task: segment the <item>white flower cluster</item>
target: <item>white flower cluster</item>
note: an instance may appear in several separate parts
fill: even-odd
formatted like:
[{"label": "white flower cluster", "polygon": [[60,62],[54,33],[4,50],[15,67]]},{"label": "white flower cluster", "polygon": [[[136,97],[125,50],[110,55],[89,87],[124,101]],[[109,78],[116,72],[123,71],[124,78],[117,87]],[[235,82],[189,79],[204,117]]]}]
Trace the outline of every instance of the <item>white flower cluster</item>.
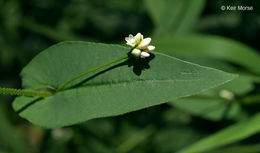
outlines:
[{"label": "white flower cluster", "polygon": [[133,36],[131,33],[128,38],[127,36],[125,39],[126,40],[126,44],[130,46],[132,49],[131,54],[135,56],[135,57],[139,57],[144,58],[151,56],[150,55],[149,53],[155,49],[155,46],[149,45],[151,41],[151,38],[148,37],[148,38],[143,39],[143,35],[141,33],[137,33],[136,36]]}]

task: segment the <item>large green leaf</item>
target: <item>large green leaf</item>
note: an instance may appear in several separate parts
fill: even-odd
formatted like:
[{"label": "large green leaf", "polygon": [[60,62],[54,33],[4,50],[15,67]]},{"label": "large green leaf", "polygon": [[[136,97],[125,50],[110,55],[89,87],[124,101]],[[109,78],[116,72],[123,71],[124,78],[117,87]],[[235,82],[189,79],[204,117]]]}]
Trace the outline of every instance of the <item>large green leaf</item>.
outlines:
[{"label": "large green leaf", "polygon": [[259,70],[260,60],[260,55],[253,49],[245,45],[235,41],[225,38],[216,36],[204,35],[195,34],[191,35],[176,37],[166,37],[158,39],[154,39],[153,43],[156,45],[157,49],[165,53],[173,53],[177,55],[183,55],[195,57],[209,57],[229,61],[242,66],[256,73],[260,74],[260,68]]},{"label": "large green leaf", "polygon": [[178,152],[181,153],[198,153],[208,151],[216,148],[219,147],[230,144],[235,142],[246,138],[260,131],[260,112],[253,117],[252,118],[245,121],[240,122],[231,126],[212,135],[203,139],[192,145]]},{"label": "large green leaf", "polygon": [[205,1],[206,0],[153,0],[144,0],[145,4],[152,19],[157,29],[157,30],[165,32],[170,32],[174,34],[175,35],[182,34],[187,32],[191,29],[198,18],[204,7]]},{"label": "large green leaf", "polygon": [[[235,75],[214,69],[192,64],[161,53],[155,53],[155,58],[147,65],[139,63],[141,61],[135,61],[134,66],[126,65],[130,63],[124,62],[116,66],[111,67],[110,70],[100,73],[103,69],[93,73],[77,81],[69,86],[73,86],[83,80],[87,80],[77,87],[59,92],[50,97],[42,99],[38,99],[30,97],[17,97],[13,104],[14,109],[23,117],[34,123],[43,127],[51,128],[75,124],[81,122],[94,118],[118,115],[125,113],[160,104],[183,97],[193,95],[205,90],[215,87],[233,79]],[[45,86],[56,88],[73,77],[87,70],[110,61],[127,53],[130,49],[122,46],[80,42],[64,42],[49,48],[34,58],[23,70],[21,74],[24,87],[33,89]],[[138,72],[140,66],[147,69]]]}]

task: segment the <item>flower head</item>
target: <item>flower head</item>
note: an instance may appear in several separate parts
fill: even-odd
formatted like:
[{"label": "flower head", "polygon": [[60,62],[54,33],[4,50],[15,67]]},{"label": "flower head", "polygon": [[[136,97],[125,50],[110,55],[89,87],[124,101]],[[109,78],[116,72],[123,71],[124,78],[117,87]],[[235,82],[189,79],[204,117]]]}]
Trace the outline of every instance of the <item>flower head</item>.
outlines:
[{"label": "flower head", "polygon": [[134,37],[131,33],[128,38],[127,36],[125,39],[126,40],[126,44],[130,46],[132,49],[131,54],[135,56],[135,57],[139,57],[144,58],[151,56],[150,55],[149,53],[154,50],[155,50],[155,46],[149,45],[152,39],[150,38],[149,37],[144,39],[142,34],[141,33],[137,33]]}]

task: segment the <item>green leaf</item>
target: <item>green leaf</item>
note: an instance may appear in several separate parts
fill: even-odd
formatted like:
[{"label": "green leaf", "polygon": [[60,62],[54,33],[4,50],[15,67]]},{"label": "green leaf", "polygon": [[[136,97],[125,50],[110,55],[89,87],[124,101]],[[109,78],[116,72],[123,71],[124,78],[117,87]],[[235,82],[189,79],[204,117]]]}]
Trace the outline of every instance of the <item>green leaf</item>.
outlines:
[{"label": "green leaf", "polygon": [[176,100],[177,101],[170,102],[170,104],[186,112],[188,112],[192,114],[209,120],[218,121],[224,118],[238,120],[241,118],[246,118],[246,114],[242,111],[241,106],[236,102],[230,103],[223,99],[218,98],[202,98],[198,97],[194,96],[196,97],[185,98]]},{"label": "green leaf", "polygon": [[153,44],[158,48],[156,49],[165,53],[173,53],[176,55],[183,55],[195,57],[209,57],[229,61],[247,68],[251,71],[260,74],[260,68],[259,70],[260,60],[260,56],[257,51],[247,46],[236,41],[221,37],[216,36],[204,35],[195,34],[193,35],[184,36],[176,37],[166,37],[158,39],[154,39]]},{"label": "green leaf", "polygon": [[257,133],[260,131],[260,112],[253,117],[245,121],[240,122],[231,126],[212,135],[203,139],[192,145],[178,152],[179,153],[195,153],[209,151],[218,147],[221,147],[238,141],[244,139]]},{"label": "green leaf", "polygon": [[203,10],[205,4],[205,0],[181,0],[183,1],[175,0],[144,0],[145,4],[152,19],[157,29],[157,30],[165,32],[170,32],[174,34],[175,35],[182,34],[187,32],[191,29]]},{"label": "green leaf", "polygon": [[260,151],[260,144],[256,144],[252,145],[236,146],[224,148],[214,151],[208,152],[209,153],[259,153]]},{"label": "green leaf", "polygon": [[[56,93],[52,96],[43,99],[39,99],[30,97],[17,97],[13,104],[14,109],[19,112],[22,117],[27,119],[33,123],[43,127],[51,128],[71,125],[86,121],[95,118],[118,115],[160,104],[183,97],[190,96],[225,83],[236,77],[236,75],[213,69],[189,63],[161,53],[155,53],[155,58],[149,62],[149,66],[143,63],[142,68],[148,68],[137,73],[139,65],[137,65],[135,60],[135,67],[122,64],[117,66],[111,66],[110,70],[99,73],[104,69],[94,72],[70,85],[70,87],[86,79],[88,80],[73,88]],[[48,86],[52,88],[57,88],[63,83],[91,68],[101,65],[122,56],[128,52],[129,48],[113,45],[79,42],[64,42],[53,46],[44,51],[37,56],[25,67],[21,73],[24,88],[36,89],[37,87]]]},{"label": "green leaf", "polygon": [[220,98],[219,94],[222,90],[226,90],[230,92],[235,96],[239,96],[244,95],[250,91],[254,88],[253,84],[248,78],[239,76],[233,80],[225,84],[213,89],[206,92],[202,93],[198,96],[194,96],[186,98],[179,99],[175,101],[170,102],[170,104],[180,109],[190,113],[193,115],[199,116],[206,119],[217,121],[221,120],[223,117],[236,120],[244,119],[247,115],[241,108],[241,107],[236,99],[231,100]]},{"label": "green leaf", "polygon": [[[176,57],[185,61],[192,62],[192,63],[196,63],[196,64],[208,67],[210,67],[224,71],[231,72],[231,73],[236,72],[236,68],[228,63],[227,61],[216,59],[208,57],[195,56],[183,55],[177,55]],[[166,53],[169,55],[173,55],[177,54],[173,52],[171,53]]]},{"label": "green leaf", "polygon": [[[253,76],[248,76],[247,74],[243,74],[238,72],[235,68],[226,62],[221,60],[213,59],[215,58],[196,57],[191,57],[179,56],[177,57],[183,60],[198,64],[203,66],[215,68],[220,70],[232,73],[239,73],[239,76],[235,79],[223,85],[213,89],[215,92],[217,96],[221,90],[224,89],[234,93],[234,94],[239,95],[243,95],[253,90],[254,88],[254,82],[258,82],[257,79],[259,78],[253,78]],[[173,53],[166,53],[169,55],[176,55]]]},{"label": "green leaf", "polygon": [[247,78],[241,77],[239,75],[239,77],[225,84],[206,92],[202,93],[198,96],[194,96],[186,98],[179,99],[175,101],[170,102],[170,104],[180,109],[190,113],[193,115],[199,116],[206,119],[216,121],[218,121],[224,118],[230,119],[237,120],[243,119],[247,117],[247,114],[245,113],[236,99],[231,100],[225,99],[220,97],[219,94],[222,90],[226,90],[234,94],[234,96],[239,96],[244,95],[253,89],[253,85]]},{"label": "green leaf", "polygon": [[[218,121],[224,118],[227,119],[239,120],[247,117],[246,113],[242,110],[240,104],[235,100],[231,101],[220,97],[219,94],[222,90],[226,90],[234,94],[234,96],[239,96],[244,95],[251,91],[254,87],[253,82],[247,77],[239,75],[240,76],[231,81],[225,84],[206,92],[200,94],[200,96],[194,96],[186,98],[179,99],[169,103],[179,109],[180,109],[193,115],[201,117],[209,120]],[[194,57],[190,58],[183,58],[181,55],[181,58],[200,65],[211,67],[223,70],[230,72],[235,72],[235,68],[223,61],[210,58],[203,58],[199,57],[195,58]]]},{"label": "green leaf", "polygon": [[120,143],[114,152],[122,153],[126,153],[131,152],[137,147],[142,144],[149,139],[151,135],[155,132],[156,129],[152,126],[143,127],[142,129],[141,129],[134,127],[130,124],[125,124],[123,128],[122,129],[122,133],[120,134],[124,137],[123,138],[120,142]]},{"label": "green leaf", "polygon": [[[206,135],[206,134],[201,131],[195,129],[186,125],[182,126],[178,125],[180,126],[176,126],[160,129],[162,130],[157,130],[154,135],[155,135],[154,138],[153,143],[156,149],[156,152],[161,153],[166,153],[175,152],[180,149],[186,147],[202,138],[202,137]],[[175,122],[174,122],[175,124],[177,123]]]}]

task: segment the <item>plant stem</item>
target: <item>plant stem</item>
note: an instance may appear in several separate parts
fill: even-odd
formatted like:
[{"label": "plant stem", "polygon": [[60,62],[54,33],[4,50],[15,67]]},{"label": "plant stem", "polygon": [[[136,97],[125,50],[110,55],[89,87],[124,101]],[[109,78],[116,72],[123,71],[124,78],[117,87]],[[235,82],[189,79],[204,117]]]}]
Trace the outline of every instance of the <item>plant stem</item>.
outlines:
[{"label": "plant stem", "polygon": [[142,130],[141,130],[135,134],[132,135],[118,146],[115,152],[122,153],[126,153],[130,152],[136,147],[142,143],[143,143],[148,140],[149,137],[156,131],[155,127],[151,126],[147,126],[147,127]]},{"label": "plant stem", "polygon": [[260,103],[260,95],[258,94],[254,95],[248,96],[242,99],[243,104],[246,104],[247,105]]},{"label": "plant stem", "polygon": [[31,90],[18,89],[6,88],[0,88],[0,94],[14,95],[21,96],[25,96],[40,97],[47,97],[52,96],[52,93],[48,92],[33,91]]},{"label": "plant stem", "polygon": [[91,69],[79,75],[64,83],[59,87],[58,88],[56,91],[60,91],[66,87],[67,85],[76,80],[86,75],[99,69],[107,66],[120,61],[124,59],[128,58],[128,54],[127,54],[123,56],[110,62],[103,64],[97,67]]}]

